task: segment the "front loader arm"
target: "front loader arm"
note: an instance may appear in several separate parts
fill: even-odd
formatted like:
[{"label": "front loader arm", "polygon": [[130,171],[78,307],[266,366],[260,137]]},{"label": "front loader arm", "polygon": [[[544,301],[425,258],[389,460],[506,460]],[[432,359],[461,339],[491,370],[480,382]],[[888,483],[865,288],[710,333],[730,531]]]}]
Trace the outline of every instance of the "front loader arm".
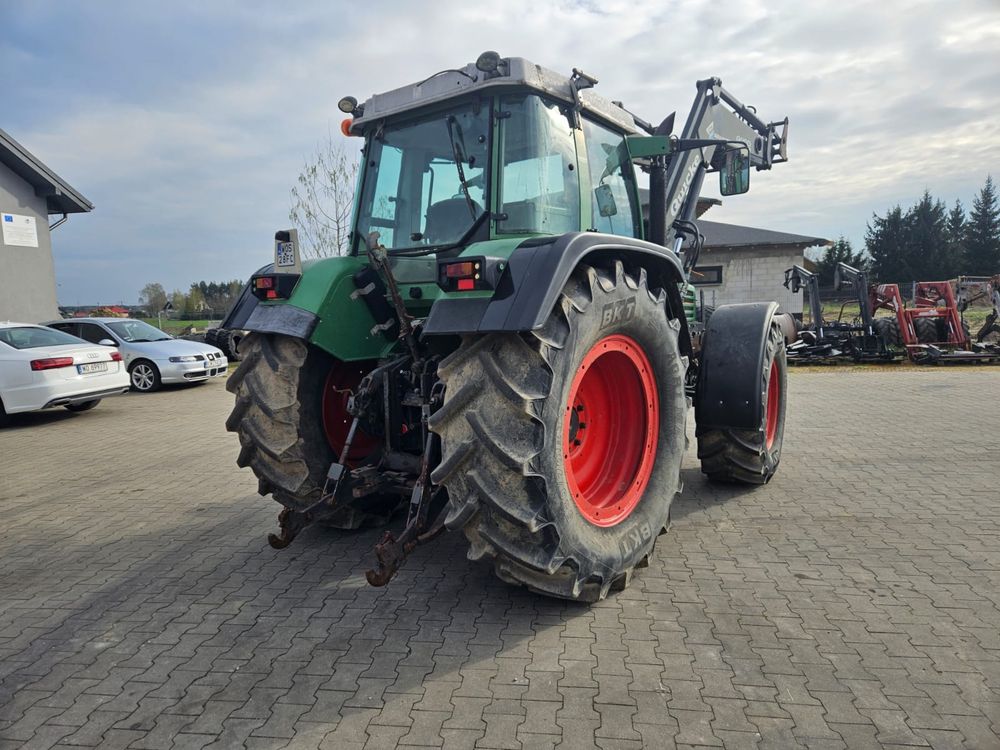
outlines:
[{"label": "front loader arm", "polygon": [[798,293],[803,286],[808,290],[811,314],[813,326],[818,338],[824,338],[824,323],[819,292],[819,283],[818,276],[798,265],[794,265],[786,270],[783,286],[793,293]]},{"label": "front loader arm", "polygon": [[[742,103],[722,86],[720,78],[710,78],[697,82],[696,97],[680,137],[680,146],[687,140],[710,140],[744,144],[749,151],[750,162],[758,171],[770,169],[773,164],[787,161],[787,118],[779,122],[766,123],[758,117],[752,108]],[[714,163],[719,146],[708,145],[688,150],[678,150],[654,161],[650,179],[650,236],[652,241],[665,246],[671,242],[670,233],[676,221],[689,221],[694,217],[698,197],[705,175],[718,167]],[[674,251],[679,251],[684,236],[679,232],[673,239]]]},{"label": "front loader arm", "polygon": [[854,289],[859,306],[860,314],[867,334],[872,335],[873,331],[873,307],[870,301],[869,286],[867,273],[839,261],[834,274],[834,287],[838,290],[850,287]]}]

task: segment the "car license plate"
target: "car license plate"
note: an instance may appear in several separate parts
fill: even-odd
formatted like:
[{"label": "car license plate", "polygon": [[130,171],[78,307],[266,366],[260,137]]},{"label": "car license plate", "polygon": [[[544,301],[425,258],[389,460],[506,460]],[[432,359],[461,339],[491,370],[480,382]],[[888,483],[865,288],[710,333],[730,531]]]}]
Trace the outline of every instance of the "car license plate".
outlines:
[{"label": "car license plate", "polygon": [[81,364],[77,366],[78,372],[81,374],[87,374],[107,371],[107,363],[102,362],[100,363],[93,363]]}]

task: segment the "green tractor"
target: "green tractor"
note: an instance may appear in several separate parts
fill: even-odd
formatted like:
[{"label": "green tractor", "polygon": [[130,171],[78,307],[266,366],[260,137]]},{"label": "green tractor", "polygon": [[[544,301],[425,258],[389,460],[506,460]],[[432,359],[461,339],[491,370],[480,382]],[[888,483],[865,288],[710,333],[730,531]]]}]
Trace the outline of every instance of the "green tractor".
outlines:
[{"label": "green tractor", "polygon": [[707,172],[718,172],[723,196],[747,191],[751,166],[763,171],[786,159],[787,122],[765,123],[712,78],[698,82],[695,102],[681,135],[673,135],[673,114],[656,127],[596,93],[594,78],[578,70],[565,77],[529,62],[486,52],[474,63],[359,102],[350,96],[340,101],[344,134],[365,139],[348,254],[301,264],[294,230],[276,234],[274,263],[251,278],[250,292],[232,314],[248,333],[240,347],[243,361],[228,382],[237,400],[226,427],[240,436],[239,465],[253,469],[262,495],[270,494],[284,507],[270,544],[280,549],[313,522],[349,530],[387,522],[405,507],[405,528],[380,538],[368,581],[386,584],[410,551],[448,529],[466,534],[469,559],[488,561],[501,579],[555,597],[594,602],[627,585],[669,523],[671,502],[680,489],[687,414],[693,402],[701,469],[713,480],[763,485],[775,474],[780,457],[785,409],[785,352],[775,302],[720,306],[702,328],[685,310],[687,279],[704,241],[694,220],[697,197]]}]

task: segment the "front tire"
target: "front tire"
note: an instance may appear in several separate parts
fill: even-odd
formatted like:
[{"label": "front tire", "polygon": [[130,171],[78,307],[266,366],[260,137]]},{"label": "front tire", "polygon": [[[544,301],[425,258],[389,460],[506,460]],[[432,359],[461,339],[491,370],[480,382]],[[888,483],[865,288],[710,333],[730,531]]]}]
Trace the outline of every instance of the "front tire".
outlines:
[{"label": "front tire", "polygon": [[[334,427],[324,424],[324,417],[331,412],[323,394],[330,390],[329,399],[340,396],[361,377],[356,370],[352,382],[331,383],[331,374],[352,369],[348,363],[341,363],[321,350],[297,338],[274,334],[252,333],[243,341],[244,359],[227,382],[226,388],[237,397],[225,427],[239,436],[241,449],[237,462],[240,467],[250,467],[258,479],[258,494],[269,494],[286,508],[302,511],[321,498],[330,464],[338,458],[327,436]],[[399,504],[399,499],[374,496],[345,505],[352,497],[353,481],[344,481],[339,489],[336,507],[324,511],[318,522],[335,528],[350,529],[385,523]],[[356,448],[366,447],[368,453],[377,449],[377,441],[364,442],[360,434],[352,445],[351,459],[356,458]]]},{"label": "front tire", "polygon": [[153,363],[146,360],[138,360],[130,366],[129,371],[132,389],[139,392],[146,393],[152,392],[159,389],[161,385],[161,381],[160,374],[157,367]]},{"label": "front tire", "polygon": [[593,602],[626,585],[636,567],[643,564],[668,522],[670,505],[679,487],[680,464],[685,445],[686,398],[683,386],[687,361],[679,355],[679,322],[671,317],[663,291],[649,291],[644,269],[628,274],[620,261],[609,271],[581,265],[574,273],[542,330],[524,334],[506,333],[465,338],[459,349],[439,364],[438,375],[446,384],[444,405],[431,417],[431,429],[441,436],[442,458],[431,479],[448,490],[447,527],[464,530],[470,544],[468,558],[489,560],[499,578],[550,596]]},{"label": "front tire", "polygon": [[741,430],[728,428],[698,427],[696,432],[702,472],[714,481],[759,485],[769,482],[777,470],[780,460],[785,421],[787,368],[783,335],[777,323],[772,323],[767,337],[762,370],[759,375],[763,397],[761,425],[755,430]]}]

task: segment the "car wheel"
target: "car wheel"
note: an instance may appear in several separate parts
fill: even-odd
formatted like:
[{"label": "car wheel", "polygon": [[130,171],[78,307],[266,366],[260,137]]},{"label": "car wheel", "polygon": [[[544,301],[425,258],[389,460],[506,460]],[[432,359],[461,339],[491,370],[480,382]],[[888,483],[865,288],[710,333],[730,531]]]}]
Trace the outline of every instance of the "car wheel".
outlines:
[{"label": "car wheel", "polygon": [[0,427],[3,427],[9,424],[10,418],[5,409],[2,400],[0,400]]},{"label": "car wheel", "polygon": [[132,364],[129,370],[132,389],[141,392],[151,392],[157,390],[160,386],[161,382],[158,370],[154,364],[143,359]]},{"label": "car wheel", "polygon": [[100,403],[101,399],[92,399],[94,400],[85,401],[66,405],[66,409],[72,412],[84,412],[92,409]]}]

